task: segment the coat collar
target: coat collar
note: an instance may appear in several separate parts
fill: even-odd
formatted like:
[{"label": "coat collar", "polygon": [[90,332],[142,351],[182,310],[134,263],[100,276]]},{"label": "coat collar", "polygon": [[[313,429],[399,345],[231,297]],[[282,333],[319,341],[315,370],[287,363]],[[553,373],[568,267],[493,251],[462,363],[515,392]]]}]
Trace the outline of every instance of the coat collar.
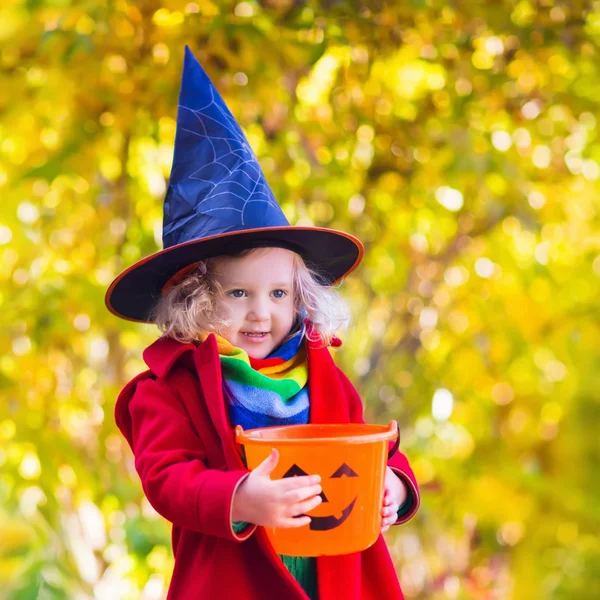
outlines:
[{"label": "coat collar", "polygon": [[171,338],[165,337],[161,337],[144,350],[143,355],[144,361],[154,374],[160,378],[164,378],[182,355],[189,351],[195,351],[196,345],[189,343],[183,343]]},{"label": "coat collar", "polygon": [[234,436],[227,412],[223,395],[221,364],[215,335],[211,333],[206,340],[197,347],[194,353],[194,362],[203,396],[212,421],[217,430],[224,455],[228,464],[240,468],[244,467],[236,448]]},{"label": "coat collar", "polygon": [[[211,334],[204,342],[198,345],[182,343],[170,338],[162,337],[145,350],[143,356],[144,360],[153,373],[160,378],[164,378],[175,365],[183,359],[184,355],[190,352],[206,404],[213,422],[222,440],[226,440],[232,435],[222,390],[222,375],[217,345],[215,336]],[[346,422],[348,418],[346,403],[338,401],[339,395],[344,393],[330,352],[320,339],[312,339],[310,328],[307,344],[307,356],[309,372],[310,423],[327,423]],[[343,342],[335,337],[330,346],[338,347]],[[232,445],[226,443],[222,446],[227,456]]]},{"label": "coat collar", "polygon": [[228,462],[234,464],[239,467],[239,457],[232,451],[234,447],[230,442],[232,435],[231,427],[226,412],[225,403],[223,398],[221,369],[217,345],[215,336],[211,333],[206,340],[198,345],[180,342],[171,338],[161,337],[144,351],[143,356],[144,360],[153,373],[160,378],[166,377],[175,365],[183,361],[186,354],[193,360],[186,363],[196,370],[200,387],[212,421],[219,435],[224,453]]},{"label": "coat collar", "polygon": [[[347,403],[342,399],[345,392],[339,378],[336,367],[328,347],[319,340],[312,341],[309,339],[307,345],[307,355],[309,375],[308,379],[310,406],[310,423],[316,424],[339,423],[346,423],[349,417]],[[341,345],[341,340],[335,337],[330,345],[337,347]]]}]

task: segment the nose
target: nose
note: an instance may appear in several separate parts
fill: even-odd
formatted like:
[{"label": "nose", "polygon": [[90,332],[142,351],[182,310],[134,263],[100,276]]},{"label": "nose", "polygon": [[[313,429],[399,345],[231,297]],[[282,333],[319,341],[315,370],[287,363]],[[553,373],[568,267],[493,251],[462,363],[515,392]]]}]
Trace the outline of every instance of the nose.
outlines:
[{"label": "nose", "polygon": [[250,309],[248,315],[249,320],[262,322],[269,319],[270,314],[268,308],[268,300],[260,297],[255,297],[250,305]]}]

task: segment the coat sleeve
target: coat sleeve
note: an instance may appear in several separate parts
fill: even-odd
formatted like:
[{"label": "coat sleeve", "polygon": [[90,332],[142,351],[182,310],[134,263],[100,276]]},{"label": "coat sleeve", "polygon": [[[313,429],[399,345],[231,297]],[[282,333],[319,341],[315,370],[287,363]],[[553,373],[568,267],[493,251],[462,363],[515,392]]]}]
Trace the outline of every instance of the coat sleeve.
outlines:
[{"label": "coat sleeve", "polygon": [[[388,462],[388,466],[400,477],[407,487],[409,493],[407,499],[400,509],[398,519],[393,525],[399,525],[407,522],[416,514],[420,505],[420,494],[417,481],[406,456],[398,450],[391,458]],[[349,409],[351,422],[360,423],[364,423],[363,412],[363,404],[357,391],[342,370],[338,368],[338,372],[349,400]]]},{"label": "coat sleeve", "polygon": [[237,488],[249,472],[245,470],[225,471],[207,468],[204,446],[191,424],[184,406],[161,380],[147,379],[138,383],[128,405],[131,428],[131,444],[135,457],[135,465],[148,500],[158,513],[175,525],[206,534],[237,541],[244,541],[254,532],[255,526],[249,527],[239,534],[232,528],[232,499]]}]

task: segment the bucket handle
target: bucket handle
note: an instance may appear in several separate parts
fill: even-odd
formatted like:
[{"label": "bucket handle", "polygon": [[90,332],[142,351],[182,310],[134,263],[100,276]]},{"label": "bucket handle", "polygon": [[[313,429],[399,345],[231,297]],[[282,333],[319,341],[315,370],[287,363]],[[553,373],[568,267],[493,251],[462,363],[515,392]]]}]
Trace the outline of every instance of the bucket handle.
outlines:
[{"label": "bucket handle", "polygon": [[241,425],[236,425],[234,430],[235,434],[235,439],[234,439],[236,451],[237,451],[238,455],[242,460],[245,467],[246,461],[244,447],[242,441],[239,439],[244,435],[244,431]]},{"label": "bucket handle", "polygon": [[244,433],[244,431],[241,425],[236,425],[235,428],[235,440],[236,444],[241,445],[241,443],[239,439]]},{"label": "bucket handle", "polygon": [[389,424],[389,428],[390,432],[394,433],[396,438],[392,448],[388,450],[388,461],[395,455],[399,448],[400,442],[400,433],[397,421],[393,420]]}]

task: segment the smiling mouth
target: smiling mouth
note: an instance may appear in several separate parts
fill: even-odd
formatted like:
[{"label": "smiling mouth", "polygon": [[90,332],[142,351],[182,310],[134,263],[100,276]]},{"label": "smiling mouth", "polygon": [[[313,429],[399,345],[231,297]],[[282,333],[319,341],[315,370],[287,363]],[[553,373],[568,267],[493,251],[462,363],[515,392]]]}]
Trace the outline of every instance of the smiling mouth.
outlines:
[{"label": "smiling mouth", "polygon": [[342,514],[339,518],[332,515],[321,517],[308,515],[311,519],[309,526],[310,530],[317,531],[325,531],[330,530],[339,526],[348,518],[354,507],[356,500],[356,496],[353,501],[342,511]]},{"label": "smiling mouth", "polygon": [[261,339],[265,337],[270,333],[268,332],[241,332],[244,336],[256,339]]}]

